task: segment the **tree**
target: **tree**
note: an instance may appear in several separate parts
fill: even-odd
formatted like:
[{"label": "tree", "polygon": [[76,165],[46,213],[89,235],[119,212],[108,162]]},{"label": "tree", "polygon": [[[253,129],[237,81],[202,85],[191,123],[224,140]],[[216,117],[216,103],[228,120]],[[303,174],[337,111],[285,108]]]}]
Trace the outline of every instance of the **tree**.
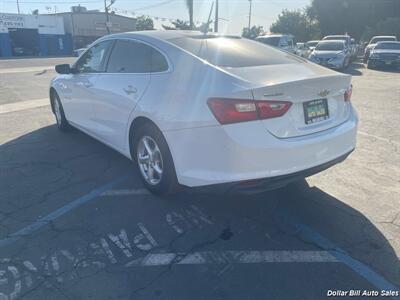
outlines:
[{"label": "tree", "polygon": [[343,34],[347,33],[357,39],[360,39],[367,27],[373,28],[381,21],[383,21],[388,18],[398,18],[400,14],[400,0],[316,0],[312,0],[311,5],[307,9],[307,14],[309,18],[317,22],[318,22],[323,36],[334,34]]},{"label": "tree", "polygon": [[192,29],[189,22],[178,19],[176,20],[171,22],[173,26],[173,27],[165,25],[162,25],[162,27],[166,30],[188,30]]},{"label": "tree", "polygon": [[257,26],[255,25],[250,28],[250,29],[247,27],[243,28],[242,33],[242,37],[248,38],[250,39],[254,39],[259,36],[263,34],[264,34],[263,26]]},{"label": "tree", "polygon": [[173,26],[162,25],[162,27],[166,30],[197,30],[203,32],[207,31],[211,31],[210,24],[214,23],[213,22],[211,19],[208,24],[205,22],[203,23],[198,26],[191,27],[189,22],[178,19],[176,20],[171,22]]},{"label": "tree", "polygon": [[298,10],[290,11],[286,9],[281,12],[278,18],[270,27],[270,31],[276,33],[286,33],[294,35],[297,40],[305,42],[312,39],[318,38],[320,34],[319,29],[318,23],[308,18],[307,14],[302,11]]},{"label": "tree", "polygon": [[189,21],[190,29],[193,29],[194,27],[193,15],[194,1],[192,0],[185,0],[186,5],[188,10],[189,16]]},{"label": "tree", "polygon": [[375,27],[367,27],[362,36],[361,40],[365,41],[369,41],[373,36],[380,35],[390,35],[397,36],[398,39],[400,39],[400,18],[388,18],[384,20],[377,23]]},{"label": "tree", "polygon": [[152,19],[148,17],[145,16],[141,16],[136,19],[136,29],[137,31],[150,30],[154,30],[154,24]]}]

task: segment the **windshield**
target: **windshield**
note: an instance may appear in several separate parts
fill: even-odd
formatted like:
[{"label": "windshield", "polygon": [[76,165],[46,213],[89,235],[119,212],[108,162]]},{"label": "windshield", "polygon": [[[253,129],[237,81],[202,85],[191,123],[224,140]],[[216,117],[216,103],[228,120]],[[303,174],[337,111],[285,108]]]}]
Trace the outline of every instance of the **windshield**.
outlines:
[{"label": "windshield", "polygon": [[296,57],[258,42],[241,38],[233,38],[220,37],[216,38],[180,38],[168,40],[168,41],[183,49],[205,60],[214,65],[222,67],[244,67],[281,64],[298,63],[299,61]]},{"label": "windshield", "polygon": [[321,51],[340,51],[344,49],[344,43],[342,42],[321,42],[317,45],[316,50]]},{"label": "windshield", "polygon": [[378,43],[376,47],[373,49],[387,49],[400,50],[400,43]]},{"label": "windshield", "polygon": [[373,38],[370,43],[371,44],[375,44],[379,42],[388,41],[395,41],[397,40],[393,37],[382,37],[378,38]]},{"label": "windshield", "polygon": [[313,41],[311,42],[307,42],[306,45],[310,47],[315,47],[318,43],[320,41]]},{"label": "windshield", "polygon": [[259,41],[265,44],[272,46],[277,47],[279,46],[280,38],[281,37],[261,37],[257,39]]}]

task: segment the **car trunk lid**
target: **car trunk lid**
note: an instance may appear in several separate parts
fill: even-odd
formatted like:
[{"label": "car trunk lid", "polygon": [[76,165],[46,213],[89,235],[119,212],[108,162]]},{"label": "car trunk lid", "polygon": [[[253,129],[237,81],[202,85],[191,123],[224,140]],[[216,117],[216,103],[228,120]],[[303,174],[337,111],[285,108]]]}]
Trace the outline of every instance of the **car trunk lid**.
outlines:
[{"label": "car trunk lid", "polygon": [[[310,134],[325,130],[339,125],[347,120],[349,116],[351,108],[350,103],[344,100],[344,95],[346,91],[350,87],[351,77],[347,75],[338,73],[318,66],[310,63],[294,64],[264,66],[229,69],[232,74],[254,84],[252,91],[255,100],[286,101],[290,101],[292,105],[289,110],[284,115],[280,117],[263,120],[263,124],[270,133],[279,138],[285,138],[296,137]],[[326,110],[327,116],[319,115],[323,110]]]}]

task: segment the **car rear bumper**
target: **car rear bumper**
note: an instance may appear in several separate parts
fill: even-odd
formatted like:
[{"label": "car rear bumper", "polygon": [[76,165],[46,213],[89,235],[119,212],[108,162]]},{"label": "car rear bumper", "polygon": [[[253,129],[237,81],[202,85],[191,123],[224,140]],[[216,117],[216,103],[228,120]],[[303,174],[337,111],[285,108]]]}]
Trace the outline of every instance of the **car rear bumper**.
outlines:
[{"label": "car rear bumper", "polygon": [[345,156],[356,147],[356,134],[358,120],[356,114],[352,112],[348,120],[340,125],[314,134],[291,138],[281,139],[271,135],[259,121],[241,123],[228,125],[169,131],[164,132],[172,154],[179,183],[186,186],[193,187],[204,186],[225,183],[233,183],[258,179],[276,178],[309,170],[317,169],[321,166]]},{"label": "car rear bumper", "polygon": [[304,170],[290,174],[272,177],[236,182],[218,184],[196,187],[195,190],[199,192],[226,193],[231,193],[250,194],[263,192],[272,190],[280,188],[285,186],[293,182],[304,179],[310,176],[314,175],[323,171],[335,165],[344,161],[354,150],[354,149],[349,152],[333,160],[317,166]]},{"label": "car rear bumper", "polygon": [[378,66],[382,67],[387,66],[400,66],[400,60],[395,59],[397,60],[389,59],[388,60],[382,59],[371,59],[370,57],[369,62],[378,67]]}]

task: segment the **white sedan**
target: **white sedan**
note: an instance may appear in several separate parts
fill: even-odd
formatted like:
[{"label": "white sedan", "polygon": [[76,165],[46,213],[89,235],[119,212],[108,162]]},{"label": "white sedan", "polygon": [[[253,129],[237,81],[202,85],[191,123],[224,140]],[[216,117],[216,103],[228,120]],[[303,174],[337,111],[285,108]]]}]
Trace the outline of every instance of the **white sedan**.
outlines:
[{"label": "white sedan", "polygon": [[345,159],[355,149],[358,118],[351,103],[351,77],[319,66],[296,56],[260,43],[234,36],[205,35],[198,32],[172,31],[151,31],[145,32],[117,34],[104,37],[92,44],[73,65],[59,65],[55,68],[60,75],[51,81],[50,99],[59,129],[64,130],[74,126],[135,161],[144,184],[152,193],[161,194],[174,193],[182,187],[222,187],[242,190],[269,189],[284,185],[293,180],[309,176],[325,169]]}]

